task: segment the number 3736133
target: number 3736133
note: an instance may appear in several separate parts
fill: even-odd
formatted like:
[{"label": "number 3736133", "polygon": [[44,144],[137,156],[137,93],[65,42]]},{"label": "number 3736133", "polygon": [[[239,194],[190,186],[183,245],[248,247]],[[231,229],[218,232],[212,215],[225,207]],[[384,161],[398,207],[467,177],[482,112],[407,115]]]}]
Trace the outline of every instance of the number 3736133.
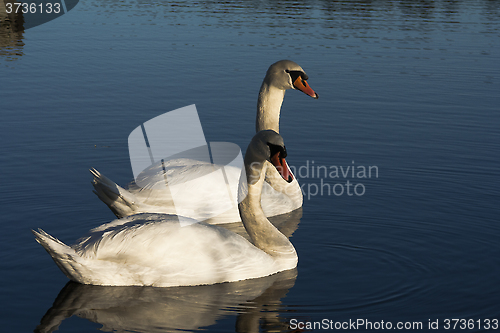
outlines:
[{"label": "number 3736133", "polygon": [[486,319],[480,320],[468,319],[444,319],[444,329],[452,329],[450,330],[459,329],[470,329],[497,330],[499,327],[499,323],[498,319]]},{"label": "number 3736133", "polygon": [[61,12],[61,4],[56,2],[57,3],[38,3],[40,4],[34,3],[28,3],[14,2],[16,3],[7,2],[5,5],[7,14],[16,13],[21,13],[25,14],[29,13],[36,14],[34,13],[45,14],[53,14],[51,13],[57,14]]}]

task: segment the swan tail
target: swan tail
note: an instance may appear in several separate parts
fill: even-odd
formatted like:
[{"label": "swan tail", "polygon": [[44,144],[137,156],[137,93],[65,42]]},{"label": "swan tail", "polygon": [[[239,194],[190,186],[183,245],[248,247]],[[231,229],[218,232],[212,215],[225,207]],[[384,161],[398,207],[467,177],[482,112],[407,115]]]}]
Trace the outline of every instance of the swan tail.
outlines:
[{"label": "swan tail", "polygon": [[85,288],[88,287],[72,282],[68,282],[62,289],[51,307],[42,318],[39,324],[34,331],[36,333],[51,333],[57,331],[63,320],[72,316],[82,310],[79,308],[85,306],[81,303],[85,301],[85,297],[77,297],[83,294],[77,292],[79,287]]},{"label": "swan tail", "polygon": [[42,245],[52,258],[56,264],[67,277],[72,280],[77,282],[84,283],[82,280],[82,273],[88,270],[87,269],[84,264],[84,259],[76,253],[74,249],[68,246],[56,238],[47,233],[41,229],[38,229],[38,231],[32,230],[37,242]]},{"label": "swan tail", "polygon": [[94,187],[94,192],[99,198],[103,202],[107,205],[118,218],[128,216],[139,212],[136,204],[137,200],[134,195],[111,180],[102,174],[94,168],[89,169],[93,176],[92,184]]}]

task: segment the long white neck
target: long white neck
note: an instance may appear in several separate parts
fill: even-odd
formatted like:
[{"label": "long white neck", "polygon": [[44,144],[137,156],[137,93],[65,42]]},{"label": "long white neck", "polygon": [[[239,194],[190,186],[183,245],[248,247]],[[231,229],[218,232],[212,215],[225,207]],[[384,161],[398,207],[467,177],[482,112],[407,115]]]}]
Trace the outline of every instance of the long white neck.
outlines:
[{"label": "long white neck", "polygon": [[[297,255],[293,246],[286,236],[285,236],[273,225],[270,222],[265,215],[260,204],[262,188],[268,163],[254,163],[249,166],[246,163],[247,187],[247,195],[239,205],[239,209],[242,221],[247,232],[254,245],[271,256],[280,259],[284,259],[295,268],[297,260]],[[258,181],[254,180],[258,177]]]},{"label": "long white neck", "polygon": [[[285,94],[285,90],[280,89],[270,84],[265,80],[263,81],[259,94],[257,107],[256,132],[271,129],[279,134],[280,111]],[[293,204],[292,210],[301,207],[303,202],[303,196],[302,191],[295,176],[293,182],[289,184],[283,180],[277,171],[273,168],[268,168],[266,176],[266,182],[270,184],[274,189],[288,196]]]},{"label": "long white neck", "polygon": [[264,81],[262,84],[259,94],[257,108],[256,131],[266,130],[271,129],[279,133],[279,123],[281,106],[285,95],[285,91],[275,87]]}]

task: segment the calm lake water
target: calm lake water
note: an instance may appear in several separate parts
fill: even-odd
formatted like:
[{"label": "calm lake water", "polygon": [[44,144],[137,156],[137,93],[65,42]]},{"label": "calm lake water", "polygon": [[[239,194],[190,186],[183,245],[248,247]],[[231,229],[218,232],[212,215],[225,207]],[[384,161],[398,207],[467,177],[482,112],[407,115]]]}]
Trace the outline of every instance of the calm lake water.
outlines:
[{"label": "calm lake water", "polygon": [[[299,331],[305,323],[326,320],[334,326],[356,321],[362,331],[379,331],[402,324],[407,331],[428,331],[430,323],[440,331],[456,324],[449,319],[466,319],[455,327],[455,331],[500,330],[500,189],[500,1],[492,1],[236,1],[179,1],[83,0],[72,11],[50,22],[18,33],[1,26],[0,38],[1,111],[2,228],[0,250],[2,310],[0,332],[11,332],[50,331],[69,332],[162,332],[166,331],[253,332]],[[302,210],[274,220],[296,228],[291,239],[300,257],[297,270],[261,279],[210,286],[175,288],[110,288],[79,285],[68,281],[29,231],[40,227],[70,245],[92,227],[112,220],[114,215],[92,192],[90,167],[94,167],[123,186],[133,179],[126,140],[133,129],[153,117],[190,104],[196,104],[207,141],[232,141],[244,149],[253,135],[257,93],[268,66],[281,58],[294,60],[308,72],[310,85],[321,97],[316,101],[297,91],[288,91],[282,108],[281,131],[287,145],[289,163],[295,167],[306,196]]]}]

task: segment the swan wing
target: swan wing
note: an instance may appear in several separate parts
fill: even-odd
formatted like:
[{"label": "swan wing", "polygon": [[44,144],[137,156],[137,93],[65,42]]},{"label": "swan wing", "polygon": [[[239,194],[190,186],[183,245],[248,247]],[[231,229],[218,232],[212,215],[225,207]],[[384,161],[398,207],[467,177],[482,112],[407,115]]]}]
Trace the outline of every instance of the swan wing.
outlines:
[{"label": "swan wing", "polygon": [[276,273],[279,269],[273,259],[240,236],[221,227],[198,223],[182,227],[176,216],[164,214],[139,214],[108,223],[91,230],[87,235],[78,240],[76,244],[70,247],[41,230],[34,232],[37,240],[49,253],[59,267],[70,279],[84,284],[105,285],[139,285],[160,286],[201,285],[243,280],[265,276]]}]

